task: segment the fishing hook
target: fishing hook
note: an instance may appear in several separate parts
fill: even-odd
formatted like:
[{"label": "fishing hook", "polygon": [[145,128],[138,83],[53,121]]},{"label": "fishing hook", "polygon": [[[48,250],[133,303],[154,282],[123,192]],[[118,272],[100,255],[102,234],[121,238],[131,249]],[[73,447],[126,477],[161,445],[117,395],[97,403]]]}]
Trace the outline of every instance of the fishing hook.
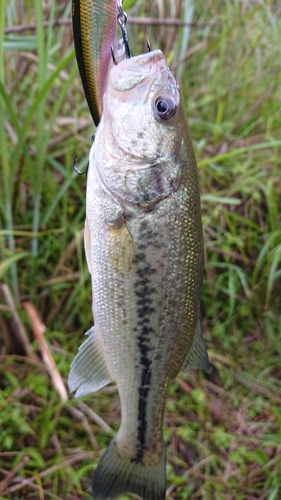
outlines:
[{"label": "fishing hook", "polygon": [[124,12],[122,8],[122,4],[123,0],[117,0],[117,12],[118,10],[117,17],[117,21],[120,27],[121,27],[122,35],[123,40],[125,48],[126,58],[131,58],[131,55],[128,41],[128,37],[126,28],[127,20],[127,16],[125,12]]},{"label": "fishing hook", "polygon": [[117,63],[114,53],[114,49],[112,45],[111,46],[111,53],[112,59],[114,64],[117,65]]},{"label": "fishing hook", "polygon": [[85,171],[81,171],[78,169],[76,164],[77,160],[77,154],[74,158],[73,163],[73,168],[77,174],[82,175],[87,174],[89,165],[89,163],[88,163],[86,168]]}]

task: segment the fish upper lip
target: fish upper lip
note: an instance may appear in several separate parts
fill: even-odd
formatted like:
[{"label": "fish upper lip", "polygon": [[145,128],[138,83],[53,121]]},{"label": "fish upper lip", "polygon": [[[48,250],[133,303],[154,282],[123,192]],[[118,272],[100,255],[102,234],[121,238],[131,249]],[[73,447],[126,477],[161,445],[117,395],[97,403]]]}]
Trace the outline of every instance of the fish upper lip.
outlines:
[{"label": "fish upper lip", "polygon": [[[178,89],[178,85],[171,73],[166,63],[164,55],[160,49],[155,50],[144,54],[142,54],[132,57],[129,59],[123,59],[110,70],[113,71],[112,76],[107,80],[111,81],[111,86],[118,91],[125,91],[135,87],[139,84],[147,82],[151,86],[162,74],[167,73],[167,79],[173,88]],[[145,100],[143,94],[141,97],[142,101]],[[169,93],[168,88],[165,88],[168,92]]]},{"label": "fish upper lip", "polygon": [[[124,59],[119,62],[118,65],[119,67],[120,65],[125,68],[129,65],[133,67],[129,69],[133,72],[134,67],[132,63],[134,62],[139,63],[139,60],[142,64],[138,65],[143,66],[147,64],[152,61],[155,62],[155,60],[165,60],[164,56],[161,50],[159,49],[155,49],[155,50],[145,53],[133,56],[132,57],[128,59]],[[139,71],[139,67],[138,66],[138,71]]]}]

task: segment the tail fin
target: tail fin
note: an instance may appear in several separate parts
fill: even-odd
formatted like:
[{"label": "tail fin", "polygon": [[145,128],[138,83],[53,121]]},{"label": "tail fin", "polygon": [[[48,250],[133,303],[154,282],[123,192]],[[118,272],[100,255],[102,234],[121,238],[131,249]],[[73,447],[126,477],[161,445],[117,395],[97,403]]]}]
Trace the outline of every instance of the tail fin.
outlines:
[{"label": "tail fin", "polygon": [[99,463],[94,475],[92,486],[93,495],[95,500],[108,500],[115,498],[124,493],[133,493],[138,495],[145,500],[165,500],[166,492],[166,474],[165,470],[166,462],[166,452],[164,443],[160,461],[157,465],[147,464],[141,461],[136,461],[129,458],[122,459],[118,453],[117,443],[114,439],[109,445]]}]

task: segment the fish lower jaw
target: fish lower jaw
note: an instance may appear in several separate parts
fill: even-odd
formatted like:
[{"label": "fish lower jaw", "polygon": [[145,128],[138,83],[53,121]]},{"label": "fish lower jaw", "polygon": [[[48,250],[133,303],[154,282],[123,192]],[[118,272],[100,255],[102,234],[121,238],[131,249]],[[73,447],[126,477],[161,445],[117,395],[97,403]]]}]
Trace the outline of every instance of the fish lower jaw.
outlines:
[{"label": "fish lower jaw", "polygon": [[129,460],[133,462],[141,462],[145,465],[152,466],[156,466],[161,462],[163,455],[163,442],[150,442],[149,445],[145,445],[137,443],[132,444],[125,436],[122,436],[118,433],[115,439],[116,444],[117,448],[117,453],[121,459],[125,460]]}]

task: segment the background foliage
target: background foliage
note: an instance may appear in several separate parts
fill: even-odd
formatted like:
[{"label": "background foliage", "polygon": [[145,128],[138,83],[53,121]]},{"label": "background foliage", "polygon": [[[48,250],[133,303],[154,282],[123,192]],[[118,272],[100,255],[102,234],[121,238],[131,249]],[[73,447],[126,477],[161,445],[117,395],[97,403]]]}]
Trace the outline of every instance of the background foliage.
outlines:
[{"label": "background foliage", "polygon": [[[137,0],[127,13],[136,18],[172,18],[193,23],[188,29],[175,25],[128,22],[132,54],[143,52],[148,35],[152,46],[164,50],[171,68],[181,82],[199,169],[205,242],[205,278],[202,302],[202,324],[214,370],[208,377],[198,371],[181,373],[169,391],[164,431],[168,449],[168,499],[232,500],[279,499],[281,492],[281,280],[281,172],[280,168],[281,132],[281,6],[278,0],[198,0],[194,3],[172,0],[149,2]],[[0,276],[1,283],[0,314],[1,363],[0,368],[0,499],[68,499],[91,498],[87,490],[101,452],[119,427],[120,409],[115,386],[107,387],[97,395],[75,400],[63,400],[58,395],[34,335],[40,317],[47,329],[45,337],[62,378],[66,380],[71,360],[92,320],[90,282],[84,256],[82,235],[85,213],[85,175],[78,176],[73,169],[74,156],[80,170],[84,171],[94,129],[83,94],[73,50],[70,20],[72,3],[64,1],[1,0],[0,9]],[[33,355],[24,356],[26,345],[17,338],[19,320],[31,343]],[[30,318],[23,301],[35,307],[35,319]],[[7,286],[13,296],[7,299]]]}]

